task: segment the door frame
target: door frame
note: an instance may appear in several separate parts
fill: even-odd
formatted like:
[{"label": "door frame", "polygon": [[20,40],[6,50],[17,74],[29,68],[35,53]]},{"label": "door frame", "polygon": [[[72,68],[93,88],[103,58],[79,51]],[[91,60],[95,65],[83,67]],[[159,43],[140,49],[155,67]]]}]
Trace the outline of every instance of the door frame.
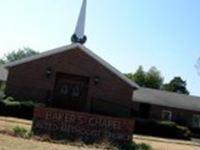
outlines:
[{"label": "door frame", "polygon": [[56,89],[57,91],[56,87],[59,80],[60,79],[64,78],[62,79],[72,78],[76,79],[76,78],[80,80],[81,80],[81,78],[85,80],[86,84],[87,85],[85,85],[87,89],[85,91],[85,100],[84,98],[85,102],[85,105],[83,109],[82,109],[83,111],[87,109],[88,97],[89,89],[90,81],[90,77],[79,75],[75,74],[71,74],[62,72],[56,72],[54,85],[53,92],[53,99],[52,106],[55,107],[56,99],[57,101],[56,94]]}]

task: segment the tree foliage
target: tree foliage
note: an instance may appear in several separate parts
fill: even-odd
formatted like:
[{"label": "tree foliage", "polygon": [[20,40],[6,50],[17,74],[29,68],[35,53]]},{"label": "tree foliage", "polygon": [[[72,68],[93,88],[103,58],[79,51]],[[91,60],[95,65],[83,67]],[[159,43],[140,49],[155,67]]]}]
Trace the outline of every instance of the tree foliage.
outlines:
[{"label": "tree foliage", "polygon": [[134,73],[129,73],[125,75],[130,79],[134,81],[139,85],[143,87],[145,87],[145,81],[146,73],[144,71],[142,66],[139,66],[139,67],[135,73],[133,74]]},{"label": "tree foliage", "polygon": [[18,49],[16,52],[15,50],[11,52],[4,56],[6,57],[2,59],[0,59],[0,63],[2,64],[11,62],[22,59],[28,57],[38,54],[38,52],[28,47],[24,47],[23,49]]},{"label": "tree foliage", "polygon": [[145,83],[146,87],[152,88],[155,89],[160,89],[163,83],[164,78],[162,77],[160,71],[156,69],[158,68],[155,67],[151,67],[147,73],[146,74]]},{"label": "tree foliage", "polygon": [[161,75],[160,71],[155,67],[151,67],[148,72],[146,72],[144,71],[142,66],[139,66],[139,67],[135,73],[130,73],[126,74],[127,77],[136,82],[136,83],[142,87],[154,88],[155,89],[160,89],[160,88],[162,85],[163,81],[163,77]]},{"label": "tree foliage", "polygon": [[2,59],[0,59],[0,65],[5,64],[5,61]]},{"label": "tree foliage", "polygon": [[[156,67],[152,67],[146,72],[144,71],[142,66],[139,66],[135,73],[129,73],[125,75],[130,79],[134,81],[139,85],[142,87],[152,88],[155,89],[159,89],[163,90],[168,91],[185,94],[189,95],[189,92],[186,86],[187,86],[186,80],[185,82],[181,77],[174,77],[169,83],[163,84],[164,80],[164,79],[161,74],[161,73]],[[199,69],[200,67],[200,62],[199,64]]]},{"label": "tree foliage", "polygon": [[189,92],[186,87],[187,85],[186,81],[185,81],[180,77],[174,77],[168,84],[164,84],[163,86],[163,90],[174,92],[183,94],[187,94],[188,96]]}]

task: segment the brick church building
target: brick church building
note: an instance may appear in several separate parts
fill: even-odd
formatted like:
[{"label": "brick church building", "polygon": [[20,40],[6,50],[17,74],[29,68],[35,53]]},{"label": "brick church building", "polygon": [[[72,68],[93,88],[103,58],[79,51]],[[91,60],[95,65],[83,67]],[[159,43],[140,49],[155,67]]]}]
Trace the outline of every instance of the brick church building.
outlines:
[{"label": "brick church building", "polygon": [[58,48],[27,58],[7,64],[6,67],[9,71],[6,90],[6,94],[14,97],[17,99],[21,99],[34,100],[38,102],[44,103],[52,107],[55,107],[80,111],[94,112],[102,114],[106,114],[114,116],[129,116],[131,108],[133,93],[139,86],[135,83],[127,78],[121,73],[105,61],[81,44],[75,43],[68,46]]},{"label": "brick church building", "polygon": [[27,58],[14,62],[5,65],[9,72],[7,79],[6,94],[17,99],[30,100],[34,100],[38,102],[46,104],[47,106],[65,109],[95,113],[106,115],[124,117],[137,117],[145,119],[164,120],[169,120],[188,126],[200,128],[200,97],[192,96],[140,87],[134,82],[130,80],[116,69],[108,63],[95,54],[90,50],[81,44],[75,43],[68,46],[58,48]]},{"label": "brick church building", "polygon": [[[72,43],[71,45],[61,47],[27,58],[6,64],[5,67],[9,72],[8,77],[2,77],[7,78],[6,95],[12,96],[16,99],[33,100],[51,107],[66,109],[77,111],[89,112],[113,116],[128,117],[139,117],[145,119],[168,120],[183,123],[188,126],[200,128],[200,97],[188,96],[180,94],[156,90],[142,88],[125,76],[112,66],[83,45],[86,42],[87,38],[84,34],[86,7],[86,0],[84,0],[83,3],[75,31],[71,39]],[[5,74],[0,71],[0,75]]]}]

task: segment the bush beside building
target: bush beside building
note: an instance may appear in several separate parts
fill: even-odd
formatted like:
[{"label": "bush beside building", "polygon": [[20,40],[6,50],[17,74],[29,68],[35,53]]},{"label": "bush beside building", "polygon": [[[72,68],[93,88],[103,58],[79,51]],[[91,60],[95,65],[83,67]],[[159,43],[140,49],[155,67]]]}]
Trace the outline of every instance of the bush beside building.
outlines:
[{"label": "bush beside building", "polygon": [[10,98],[6,98],[8,99],[2,100],[0,102],[0,115],[4,116],[15,117],[19,118],[30,119],[30,121],[33,117],[33,113],[34,107],[37,105],[34,102],[30,101],[14,101],[14,100]]},{"label": "bush beside building", "polygon": [[160,137],[167,138],[179,139],[190,140],[192,136],[192,135],[191,131],[187,127],[181,126],[173,122],[167,121],[158,121],[150,120],[136,119],[135,132],[136,134],[147,135]]}]

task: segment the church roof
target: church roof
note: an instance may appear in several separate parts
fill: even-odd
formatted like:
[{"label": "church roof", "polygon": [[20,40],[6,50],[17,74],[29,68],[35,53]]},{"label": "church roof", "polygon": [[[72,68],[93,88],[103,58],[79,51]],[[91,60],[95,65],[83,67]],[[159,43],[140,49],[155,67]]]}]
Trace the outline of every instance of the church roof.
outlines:
[{"label": "church roof", "polygon": [[170,92],[158,90],[146,88],[139,88],[138,90],[134,91],[133,101],[136,102],[145,103],[162,106],[167,107],[177,108],[182,109],[194,111],[200,111],[200,97],[192,96]]},{"label": "church roof", "polygon": [[6,64],[5,67],[9,69],[9,68],[22,64],[36,60],[42,58],[46,57],[63,52],[75,49],[76,48],[78,48],[93,58],[109,70],[114,74],[116,75],[135,89],[139,88],[139,86],[134,82],[129,79],[119,71],[115,68],[112,66],[107,62],[98,56],[90,50],[84,46],[78,43],[73,43],[73,44],[66,46],[65,46],[51,50],[41,53],[37,55],[26,58]]}]

